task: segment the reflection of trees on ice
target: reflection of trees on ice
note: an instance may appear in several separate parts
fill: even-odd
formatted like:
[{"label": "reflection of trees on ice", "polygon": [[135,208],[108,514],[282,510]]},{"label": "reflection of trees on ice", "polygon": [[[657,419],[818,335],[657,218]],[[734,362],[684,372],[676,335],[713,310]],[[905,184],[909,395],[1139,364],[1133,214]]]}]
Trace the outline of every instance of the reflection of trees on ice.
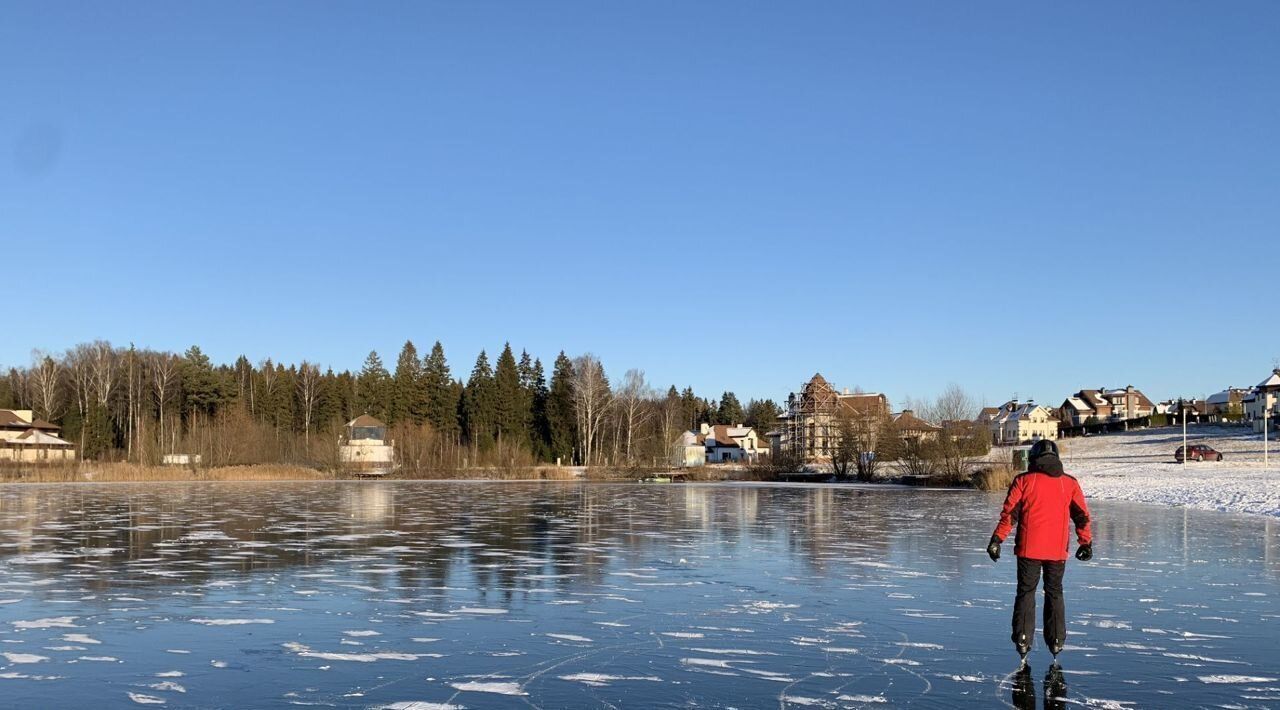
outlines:
[{"label": "reflection of trees on ice", "polygon": [[[747,697],[800,707],[934,706],[1013,697],[1014,685],[1001,672],[1017,660],[1006,640],[1013,570],[989,563],[981,550],[999,501],[985,494],[844,486],[490,484],[381,482],[32,487],[0,489],[0,631],[9,643],[1,672],[15,690],[73,702],[99,690],[106,666],[135,693],[165,701],[243,705],[306,703],[389,705],[410,702],[487,708],[519,696],[540,707],[624,707],[634,703],[730,705]],[[1102,502],[1097,505],[1099,561],[1067,569],[1071,702],[1120,707],[1160,706],[1175,681],[1179,699],[1198,705],[1245,704],[1267,684],[1267,659],[1280,648],[1263,622],[1276,617],[1277,535],[1272,521]],[[251,694],[259,682],[281,688],[279,700]]]}]

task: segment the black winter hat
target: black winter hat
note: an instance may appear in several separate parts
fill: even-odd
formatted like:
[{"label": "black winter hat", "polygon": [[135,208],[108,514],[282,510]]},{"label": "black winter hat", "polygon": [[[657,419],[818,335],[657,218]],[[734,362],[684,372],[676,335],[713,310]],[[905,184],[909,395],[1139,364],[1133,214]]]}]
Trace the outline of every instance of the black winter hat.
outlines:
[{"label": "black winter hat", "polygon": [[1034,459],[1049,454],[1056,456],[1060,455],[1058,447],[1054,441],[1047,439],[1040,439],[1034,443],[1030,451],[1029,458]]}]

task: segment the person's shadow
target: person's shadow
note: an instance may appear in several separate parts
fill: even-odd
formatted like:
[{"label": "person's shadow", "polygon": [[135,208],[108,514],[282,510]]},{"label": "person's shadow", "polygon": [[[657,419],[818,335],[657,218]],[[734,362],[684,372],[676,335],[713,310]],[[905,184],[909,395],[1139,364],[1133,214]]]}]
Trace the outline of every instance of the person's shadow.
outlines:
[{"label": "person's shadow", "polygon": [[[1046,674],[1043,682],[1044,710],[1065,710],[1067,690],[1064,675],[1059,667],[1052,666]],[[1017,673],[1012,684],[1012,705],[1019,710],[1036,710],[1037,706],[1036,688],[1032,677],[1030,668],[1024,668]]]}]

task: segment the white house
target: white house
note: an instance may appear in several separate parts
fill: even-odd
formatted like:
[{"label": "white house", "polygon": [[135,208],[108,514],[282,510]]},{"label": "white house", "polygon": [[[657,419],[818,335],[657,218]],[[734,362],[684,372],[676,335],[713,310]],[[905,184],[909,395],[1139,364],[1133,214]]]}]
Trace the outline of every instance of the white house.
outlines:
[{"label": "white house", "polygon": [[34,417],[32,410],[0,410],[0,462],[5,461],[23,463],[54,463],[75,461],[76,457],[74,445],[56,436],[60,430],[58,426]]},{"label": "white house", "polygon": [[672,446],[672,465],[679,467],[696,467],[706,465],[706,455],[705,436],[692,431],[683,432]]},{"label": "white house", "polygon": [[754,428],[740,425],[709,425],[703,422],[699,432],[685,431],[672,446],[673,464],[679,466],[697,466],[709,463],[754,462],[761,456],[770,454],[770,444]]},{"label": "white house", "polygon": [[394,465],[394,442],[386,441],[386,424],[368,414],[364,414],[347,423],[339,449],[339,460],[346,467],[357,469],[391,469]]},{"label": "white house", "polygon": [[991,431],[993,443],[997,445],[1021,444],[1044,439],[1057,440],[1059,432],[1059,422],[1053,415],[1053,411],[1032,401],[1021,403],[1015,399],[1003,405],[995,414],[984,411],[982,419]]},{"label": "white house", "polygon": [[1271,375],[1256,386],[1251,394],[1246,397],[1243,402],[1245,418],[1252,423],[1255,432],[1262,432],[1264,427],[1264,419],[1268,417],[1274,418],[1278,410],[1280,401],[1280,368],[1275,368]]}]

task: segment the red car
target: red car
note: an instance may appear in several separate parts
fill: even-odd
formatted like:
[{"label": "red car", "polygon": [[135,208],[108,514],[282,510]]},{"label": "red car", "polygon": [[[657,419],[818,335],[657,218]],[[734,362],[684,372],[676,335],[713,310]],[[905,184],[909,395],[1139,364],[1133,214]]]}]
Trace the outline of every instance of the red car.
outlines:
[{"label": "red car", "polygon": [[1175,453],[1175,459],[1178,463],[1182,463],[1185,459],[1193,461],[1223,461],[1223,455],[1211,447],[1206,445],[1198,444],[1187,446],[1188,452],[1184,455],[1184,448],[1179,446]]}]

